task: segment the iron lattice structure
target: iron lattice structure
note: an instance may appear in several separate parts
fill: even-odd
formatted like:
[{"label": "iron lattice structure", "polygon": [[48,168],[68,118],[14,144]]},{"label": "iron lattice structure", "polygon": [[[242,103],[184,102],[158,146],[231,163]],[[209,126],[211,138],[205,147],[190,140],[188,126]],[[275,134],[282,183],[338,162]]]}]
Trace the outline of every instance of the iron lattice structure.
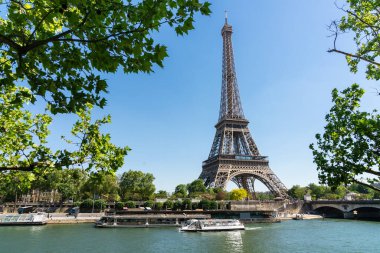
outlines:
[{"label": "iron lattice structure", "polygon": [[245,118],[241,104],[235,69],[232,42],[232,26],[228,25],[227,18],[222,29],[223,45],[223,61],[222,86],[220,107],[219,120],[215,127],[216,132],[209,156],[207,160],[203,162],[202,168],[202,172],[199,178],[203,180],[208,187],[220,187],[225,189],[229,181],[236,183],[239,188],[245,188],[254,198],[254,184],[255,180],[261,181],[276,197],[287,198],[287,190],[284,185],[269,167],[269,162],[265,156],[261,156],[248,128],[249,121]]}]

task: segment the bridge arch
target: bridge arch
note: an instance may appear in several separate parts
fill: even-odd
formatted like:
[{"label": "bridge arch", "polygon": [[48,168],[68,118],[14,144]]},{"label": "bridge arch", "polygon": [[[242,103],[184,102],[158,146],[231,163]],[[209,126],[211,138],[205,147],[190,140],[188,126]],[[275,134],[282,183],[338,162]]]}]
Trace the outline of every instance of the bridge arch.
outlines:
[{"label": "bridge arch", "polygon": [[359,206],[359,207],[355,205],[355,207],[354,205],[351,209],[347,210],[351,212],[354,211],[367,210],[377,212],[375,211],[380,212],[380,207],[372,206],[363,205]]},{"label": "bridge arch", "polygon": [[338,208],[330,206],[321,206],[313,210],[324,217],[329,218],[344,218],[344,211]]},{"label": "bridge arch", "polygon": [[376,207],[371,207],[366,206],[362,207],[359,207],[351,210],[352,216],[354,218],[368,220],[380,220],[380,208]]}]

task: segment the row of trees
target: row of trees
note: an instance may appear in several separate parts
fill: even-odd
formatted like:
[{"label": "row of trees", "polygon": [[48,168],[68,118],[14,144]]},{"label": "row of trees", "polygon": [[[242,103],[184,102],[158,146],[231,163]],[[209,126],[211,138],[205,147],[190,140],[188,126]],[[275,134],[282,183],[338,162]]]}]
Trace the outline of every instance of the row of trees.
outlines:
[{"label": "row of trees", "polygon": [[235,189],[230,192],[228,192],[220,188],[206,188],[202,179],[198,179],[188,184],[180,184],[176,186],[172,198],[199,198],[207,200],[242,200],[247,198],[248,194],[246,190],[242,189]]},{"label": "row of trees", "polygon": [[[89,199],[101,199],[107,202],[121,202],[128,203],[128,201],[148,201],[156,199],[167,199],[175,203],[180,199],[187,199],[196,198],[209,201],[218,200],[242,200],[247,199],[248,193],[243,189],[234,189],[230,193],[220,188],[206,188],[202,180],[197,179],[188,184],[181,184],[175,187],[173,194],[163,190],[156,191],[154,183],[154,176],[150,173],[130,170],[118,176],[113,173],[102,172],[94,173],[90,173],[84,169],[68,169],[62,170],[50,169],[37,172],[12,171],[5,177],[0,178],[0,202],[9,202],[19,200],[22,195],[34,194],[33,198],[39,200],[39,194],[46,192],[50,192],[54,195],[52,199],[59,202],[63,202],[69,200],[82,202]],[[273,195],[269,193],[256,193],[258,199],[273,199]],[[126,205],[127,206],[134,206],[134,204]]]},{"label": "row of trees", "polygon": [[61,170],[52,169],[40,171],[39,173],[24,172],[20,171],[11,173],[7,176],[3,176],[0,180],[0,200],[4,202],[7,201],[14,201],[23,194],[27,194],[36,190],[37,194],[44,192],[58,193],[60,197],[60,203],[68,200],[79,201],[84,200],[89,198],[94,199],[103,199],[107,201],[132,200],[146,200],[154,197],[155,187],[153,183],[154,178],[152,174],[139,171],[130,171],[123,173],[119,178],[113,173],[102,172],[94,173],[90,173],[86,170],[82,169],[69,169]]},{"label": "row of trees", "polygon": [[[183,184],[177,185],[173,194],[173,198],[192,198],[196,197],[198,198],[212,200],[243,200],[252,198],[245,189],[234,189],[229,192],[224,190],[220,188],[206,188],[203,181],[200,179],[198,179],[188,184]],[[271,200],[275,198],[273,194],[269,192],[255,192],[255,199],[262,200]]]},{"label": "row of trees", "polygon": [[335,187],[331,187],[324,185],[319,185],[312,183],[307,186],[303,187],[295,185],[288,190],[288,193],[292,198],[302,200],[304,199],[304,195],[309,194],[313,200],[322,199],[334,200],[335,199],[342,199],[349,193],[353,194],[353,198],[358,199],[380,199],[380,192],[372,189],[361,184],[352,184],[346,187],[342,185]]},{"label": "row of trees", "polygon": [[[194,202],[193,203],[191,199],[177,200],[168,199],[164,202],[160,202],[148,201],[144,203],[144,207],[149,207],[155,210],[165,210],[169,209],[174,210],[193,210],[200,209],[211,210],[222,209],[227,207],[227,203],[225,203],[221,204],[214,200],[210,200],[204,199],[198,202]],[[134,207],[135,203],[133,201],[129,201],[127,202],[117,202],[116,205],[116,209],[121,209],[125,207],[125,206],[130,207]]]},{"label": "row of trees", "polygon": [[[154,176],[150,173],[145,173],[141,171],[128,171],[119,176],[109,173],[89,173],[83,169],[74,169],[58,170],[52,169],[50,170],[45,170],[40,173],[22,172],[12,172],[11,176],[1,178],[0,183],[0,199],[2,202],[9,201],[14,201],[16,198],[36,190],[37,194],[44,192],[58,193],[62,203],[67,200],[82,201],[89,199],[100,199],[106,202],[123,202],[125,206],[134,207],[133,201],[147,201],[146,206],[153,207],[153,200],[158,198],[167,199],[168,202],[162,206],[158,203],[156,208],[171,208],[179,209],[178,199],[182,199],[181,208],[185,208],[190,209],[191,202],[190,199],[195,198],[207,201],[224,200],[244,200],[248,198],[248,194],[246,190],[242,189],[234,189],[230,193],[220,188],[205,188],[203,181],[198,179],[188,184],[181,184],[176,186],[175,190],[172,194],[166,191],[160,190],[156,192],[156,188],[154,184]],[[295,185],[289,189],[288,194],[295,199],[303,199],[305,194],[310,194],[313,199],[341,199],[349,192],[356,193],[356,198],[367,199],[380,198],[380,193],[361,184],[352,184],[347,187],[341,185],[333,188],[325,185],[317,185],[312,183],[305,187]],[[259,200],[270,200],[275,197],[269,192],[256,192],[255,197]],[[28,181],[23,179],[28,177]]]}]

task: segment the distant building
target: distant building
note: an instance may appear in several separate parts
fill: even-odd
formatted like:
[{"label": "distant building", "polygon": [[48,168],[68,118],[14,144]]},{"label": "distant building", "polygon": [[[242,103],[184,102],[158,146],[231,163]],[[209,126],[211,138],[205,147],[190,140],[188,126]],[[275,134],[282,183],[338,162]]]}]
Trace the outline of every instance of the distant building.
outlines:
[{"label": "distant building", "polygon": [[351,192],[347,193],[344,197],[344,200],[346,200],[350,201],[355,199],[356,198],[358,194],[353,192]]},{"label": "distant building", "polygon": [[169,199],[165,198],[156,198],[155,201],[157,203],[163,203],[167,201]]},{"label": "distant building", "polygon": [[61,195],[57,190],[47,191],[32,190],[31,192],[25,195],[25,194],[21,196],[21,201],[25,203],[36,203],[41,202],[50,203],[59,202],[61,199]]}]

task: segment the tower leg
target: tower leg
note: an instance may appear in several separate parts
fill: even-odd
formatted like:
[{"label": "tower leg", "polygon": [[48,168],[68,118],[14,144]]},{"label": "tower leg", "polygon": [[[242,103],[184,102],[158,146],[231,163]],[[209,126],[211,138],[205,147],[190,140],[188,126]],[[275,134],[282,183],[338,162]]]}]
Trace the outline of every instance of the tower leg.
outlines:
[{"label": "tower leg", "polygon": [[249,164],[246,166],[241,166],[227,165],[223,164],[218,166],[218,165],[206,168],[203,168],[202,172],[199,178],[204,180],[206,187],[219,187],[225,190],[229,181],[233,182],[240,188],[244,188],[248,193],[249,199],[257,199],[255,191],[254,184],[256,179],[261,181],[268,189],[274,196],[284,198],[284,199],[288,198],[287,192],[286,188],[269,167],[268,165],[261,166],[257,166]]},{"label": "tower leg", "polygon": [[254,184],[255,178],[250,175],[244,175],[244,174],[240,176],[237,176],[231,179],[239,188],[242,188],[246,190],[248,194],[248,199],[256,199],[256,196],[254,188]]}]

